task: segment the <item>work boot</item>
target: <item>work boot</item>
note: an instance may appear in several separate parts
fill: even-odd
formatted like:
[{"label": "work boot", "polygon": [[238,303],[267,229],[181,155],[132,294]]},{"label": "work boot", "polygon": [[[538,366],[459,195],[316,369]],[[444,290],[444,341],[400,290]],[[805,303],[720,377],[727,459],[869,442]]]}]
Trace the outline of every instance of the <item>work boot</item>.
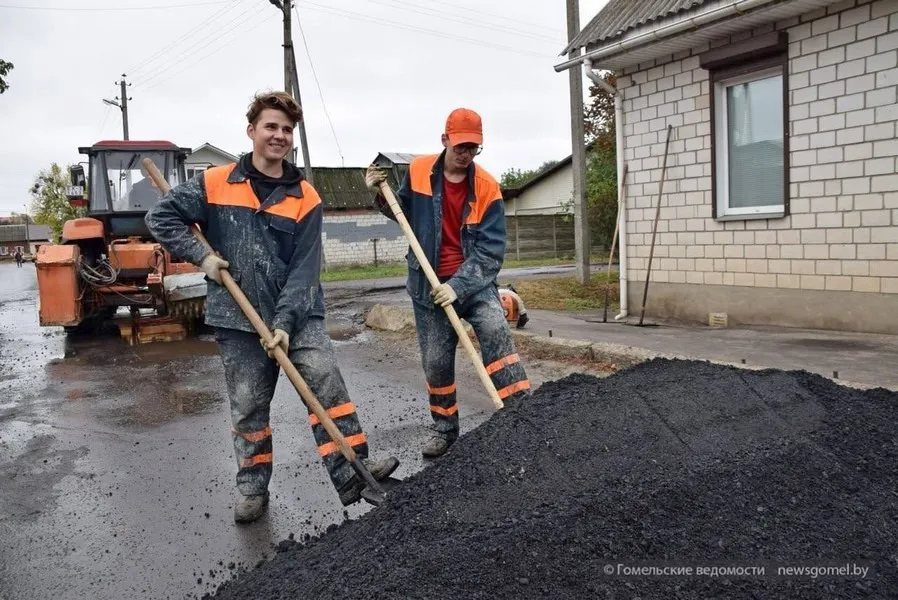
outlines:
[{"label": "work boot", "polygon": [[422,453],[425,458],[436,458],[445,454],[456,439],[456,437],[447,437],[439,435],[436,435],[427,442],[422,449]]},{"label": "work boot", "polygon": [[522,329],[526,324],[529,320],[529,316],[525,313],[521,315],[520,316],[517,322],[517,327],[518,329]]},{"label": "work boot", "polygon": [[[338,491],[339,497],[341,502],[345,507],[361,500],[361,492],[367,486],[359,474],[354,472],[352,478],[344,484]],[[399,461],[394,457],[388,457],[379,461],[374,461],[370,459],[362,459],[362,463],[376,481],[382,481],[391,475],[399,465]]]},{"label": "work boot", "polygon": [[267,492],[260,495],[244,496],[236,503],[234,511],[234,518],[236,523],[248,523],[256,520],[263,515],[268,504],[269,496]]}]

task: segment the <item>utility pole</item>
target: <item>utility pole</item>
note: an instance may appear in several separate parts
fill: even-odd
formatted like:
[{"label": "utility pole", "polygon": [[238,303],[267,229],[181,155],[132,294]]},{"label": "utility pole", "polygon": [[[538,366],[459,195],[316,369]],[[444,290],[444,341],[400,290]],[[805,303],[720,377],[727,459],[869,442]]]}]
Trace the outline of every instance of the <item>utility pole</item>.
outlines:
[{"label": "utility pole", "polygon": [[[590,277],[590,264],[591,242],[588,214],[585,195],[585,142],[582,73],[580,68],[571,68],[569,71],[570,87],[572,157],[573,183],[574,227],[576,270],[577,279],[582,284],[588,284]],[[567,0],[567,16],[568,42],[573,41],[580,31],[579,20],[579,0]],[[580,48],[573,48],[568,56],[572,60],[580,56]]]},{"label": "utility pole", "polygon": [[103,99],[104,103],[120,108],[123,120],[123,140],[129,140],[128,109],[128,104],[127,87],[131,86],[126,81],[126,75],[122,73],[122,79],[118,83],[121,89],[120,96],[116,97],[115,100]]},{"label": "utility pole", "polygon": [[[298,105],[302,108],[301,98],[294,50],[292,39],[292,19],[291,14],[292,0],[269,0],[271,4],[281,9],[283,16],[284,77],[285,85],[285,91],[293,96]],[[297,125],[299,132],[304,165],[305,177],[308,182],[314,186],[314,178],[309,153],[308,142],[305,127],[305,111],[303,110],[302,117]]]}]

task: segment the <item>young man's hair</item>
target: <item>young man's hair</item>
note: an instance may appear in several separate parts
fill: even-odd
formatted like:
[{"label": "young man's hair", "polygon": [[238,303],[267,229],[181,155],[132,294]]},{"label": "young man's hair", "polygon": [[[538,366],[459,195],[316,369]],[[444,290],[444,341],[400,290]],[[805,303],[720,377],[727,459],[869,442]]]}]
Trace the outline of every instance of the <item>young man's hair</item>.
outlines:
[{"label": "young man's hair", "polygon": [[255,125],[263,110],[267,108],[279,110],[286,114],[292,121],[295,126],[302,118],[302,109],[288,93],[281,91],[275,92],[260,93],[255,95],[246,115],[249,123]]}]

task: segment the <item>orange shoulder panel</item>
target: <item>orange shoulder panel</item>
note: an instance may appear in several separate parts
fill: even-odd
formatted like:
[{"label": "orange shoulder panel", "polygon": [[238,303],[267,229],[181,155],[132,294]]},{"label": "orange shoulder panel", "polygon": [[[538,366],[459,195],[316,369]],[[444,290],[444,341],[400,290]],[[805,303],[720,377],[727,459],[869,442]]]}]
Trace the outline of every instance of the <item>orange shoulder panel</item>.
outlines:
[{"label": "orange shoulder panel", "polygon": [[319,195],[312,185],[304,180],[301,182],[302,198],[298,198],[291,196],[287,196],[284,200],[265,209],[265,212],[295,220],[297,222],[301,221],[309,212],[322,203]]},{"label": "orange shoulder panel", "polygon": [[465,222],[466,225],[475,225],[480,223],[487,210],[495,200],[502,201],[502,196],[501,189],[497,181],[486,171],[479,166],[475,164],[474,189],[475,200]]},{"label": "orange shoulder panel", "polygon": [[236,167],[236,162],[228,165],[210,168],[203,173],[207,202],[209,204],[246,207],[254,210],[261,206],[252,189],[249,181],[229,184],[227,180],[231,173]]},{"label": "orange shoulder panel", "polygon": [[429,196],[433,195],[431,183],[431,176],[434,165],[440,155],[427,155],[413,159],[409,168],[409,173],[411,188],[412,192],[418,193]]}]

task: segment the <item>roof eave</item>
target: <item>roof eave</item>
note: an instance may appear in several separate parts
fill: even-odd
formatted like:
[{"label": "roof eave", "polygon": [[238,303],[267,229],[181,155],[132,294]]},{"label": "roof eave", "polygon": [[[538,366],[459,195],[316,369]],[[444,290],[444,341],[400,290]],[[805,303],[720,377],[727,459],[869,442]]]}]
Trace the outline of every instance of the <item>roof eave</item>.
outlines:
[{"label": "roof eave", "polygon": [[797,16],[834,4],[840,0],[735,0],[726,4],[711,7],[655,22],[632,30],[619,38],[596,47],[585,46],[585,52],[553,67],[558,73],[589,61],[603,69],[618,70],[647,62],[654,59],[694,48],[726,36],[773,22]]}]

